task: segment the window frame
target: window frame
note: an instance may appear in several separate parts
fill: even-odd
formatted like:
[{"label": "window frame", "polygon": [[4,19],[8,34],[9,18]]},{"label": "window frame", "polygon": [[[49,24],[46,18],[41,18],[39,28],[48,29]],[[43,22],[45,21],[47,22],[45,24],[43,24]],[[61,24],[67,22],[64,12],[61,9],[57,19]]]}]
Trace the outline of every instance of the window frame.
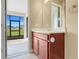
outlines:
[{"label": "window frame", "polygon": [[[53,22],[52,21],[52,5],[55,6],[59,7],[60,9],[60,27],[56,27],[58,29],[62,27],[62,6],[59,4],[52,2],[51,5],[51,26],[52,28],[54,29],[55,28],[54,24],[54,20],[53,18]],[[52,24],[53,23],[53,25],[53,28],[52,26]],[[57,23],[57,25],[58,25],[58,24]]]},{"label": "window frame", "polygon": [[[26,22],[26,14],[24,13],[11,11],[7,11],[7,15],[5,16],[10,15],[16,16],[20,16],[24,17],[24,23],[23,21],[24,25],[23,29],[24,31],[27,30],[29,29],[26,29],[26,24],[25,26]],[[26,37],[25,32],[23,34],[23,39]]]}]

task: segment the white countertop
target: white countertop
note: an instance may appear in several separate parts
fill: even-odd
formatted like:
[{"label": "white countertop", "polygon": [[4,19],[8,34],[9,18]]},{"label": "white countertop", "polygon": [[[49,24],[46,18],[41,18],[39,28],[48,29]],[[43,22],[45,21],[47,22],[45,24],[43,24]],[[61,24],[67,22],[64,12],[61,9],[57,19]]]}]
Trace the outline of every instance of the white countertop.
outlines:
[{"label": "white countertop", "polygon": [[44,33],[52,34],[53,33],[65,33],[65,30],[63,29],[53,29],[53,30],[49,28],[36,28],[32,29],[33,32]]}]

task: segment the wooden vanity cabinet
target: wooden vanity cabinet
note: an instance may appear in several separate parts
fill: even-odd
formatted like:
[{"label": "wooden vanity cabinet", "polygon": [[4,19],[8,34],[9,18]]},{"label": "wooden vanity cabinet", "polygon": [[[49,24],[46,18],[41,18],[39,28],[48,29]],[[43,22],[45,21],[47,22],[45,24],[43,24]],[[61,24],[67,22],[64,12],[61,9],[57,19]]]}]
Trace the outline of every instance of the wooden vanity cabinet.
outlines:
[{"label": "wooden vanity cabinet", "polygon": [[33,37],[33,52],[37,54],[38,54],[38,44],[39,42],[37,37]]},{"label": "wooden vanity cabinet", "polygon": [[48,45],[48,42],[47,42],[43,40],[39,40],[39,57],[38,55],[39,59],[48,59],[48,52],[47,54],[48,50],[47,52],[48,48],[47,49]]},{"label": "wooden vanity cabinet", "polygon": [[47,37],[48,39],[47,35],[39,33],[37,33],[33,32],[32,35],[33,40],[32,41],[32,45],[33,51],[37,56],[38,54],[39,59],[48,59],[48,52],[47,54],[48,50],[48,46]]},{"label": "wooden vanity cabinet", "polygon": [[[38,55],[39,59],[64,59],[64,33],[60,33],[48,34],[39,33],[33,32],[32,35],[33,41],[32,39],[32,43],[33,47],[32,45],[34,53],[37,55]],[[55,42],[51,42],[50,39],[51,37],[55,38]]]},{"label": "wooden vanity cabinet", "polygon": [[64,33],[55,33],[57,34],[52,34],[51,33],[50,38],[53,37],[55,38],[55,42],[52,43],[51,41],[49,44],[49,59],[64,59]]}]

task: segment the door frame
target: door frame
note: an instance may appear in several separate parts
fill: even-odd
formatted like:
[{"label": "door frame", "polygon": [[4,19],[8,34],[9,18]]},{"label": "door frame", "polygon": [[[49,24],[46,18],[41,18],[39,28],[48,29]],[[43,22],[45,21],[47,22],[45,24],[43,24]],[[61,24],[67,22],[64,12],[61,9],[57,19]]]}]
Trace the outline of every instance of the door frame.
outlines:
[{"label": "door frame", "polygon": [[5,24],[5,20],[6,16],[5,18],[6,12],[6,0],[1,0],[1,20],[2,18],[1,23],[1,54],[2,54],[1,58],[3,59],[7,59],[7,43],[6,36],[5,33],[6,35],[5,29],[6,25]]},{"label": "door frame", "polygon": [[[5,10],[7,9],[6,6],[7,5],[6,2],[8,0],[1,0],[1,20],[2,18],[1,23],[1,52],[2,56],[1,54],[1,59],[7,59],[7,41],[5,33],[6,35],[5,27],[6,29],[6,23],[5,25],[6,21],[5,23],[6,15],[7,11]],[[30,0],[28,0],[28,33],[29,45],[30,47],[29,48],[30,52],[32,49],[30,41],[31,43],[31,35],[30,37],[31,31],[31,27],[30,14]]]}]

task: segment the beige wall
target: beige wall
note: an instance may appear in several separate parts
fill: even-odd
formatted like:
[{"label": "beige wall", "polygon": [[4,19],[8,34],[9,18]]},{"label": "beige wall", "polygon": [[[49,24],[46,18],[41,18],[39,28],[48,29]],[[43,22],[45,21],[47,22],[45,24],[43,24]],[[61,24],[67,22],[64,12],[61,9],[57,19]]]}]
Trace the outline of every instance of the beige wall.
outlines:
[{"label": "beige wall", "polygon": [[77,54],[78,50],[77,52],[78,47],[77,49],[78,37],[77,39],[78,35],[77,37],[78,33],[78,28],[77,30],[78,26],[78,21],[77,16],[78,18],[77,14],[78,12],[77,11],[73,13],[72,14],[72,10],[69,8],[73,6],[72,5],[76,4],[77,6],[77,0],[66,0],[66,27],[67,29],[65,43],[65,51],[66,55],[65,53],[65,59],[79,59],[77,58]]},{"label": "beige wall", "polygon": [[52,0],[50,1],[61,5],[62,5],[63,0]]},{"label": "beige wall", "polygon": [[53,0],[50,2],[44,3],[44,0],[30,0],[30,12],[31,20],[31,24],[32,28],[35,27],[50,27],[51,25],[51,2],[54,2],[59,4],[62,5],[62,0]]},{"label": "beige wall", "polygon": [[42,22],[42,2],[41,4],[42,0],[30,0],[30,13],[31,25],[33,27],[41,27],[42,25],[41,26]]},{"label": "beige wall", "polygon": [[51,23],[50,24],[51,18],[51,6],[50,2],[46,3],[43,2],[43,27],[47,28],[50,27]]}]

